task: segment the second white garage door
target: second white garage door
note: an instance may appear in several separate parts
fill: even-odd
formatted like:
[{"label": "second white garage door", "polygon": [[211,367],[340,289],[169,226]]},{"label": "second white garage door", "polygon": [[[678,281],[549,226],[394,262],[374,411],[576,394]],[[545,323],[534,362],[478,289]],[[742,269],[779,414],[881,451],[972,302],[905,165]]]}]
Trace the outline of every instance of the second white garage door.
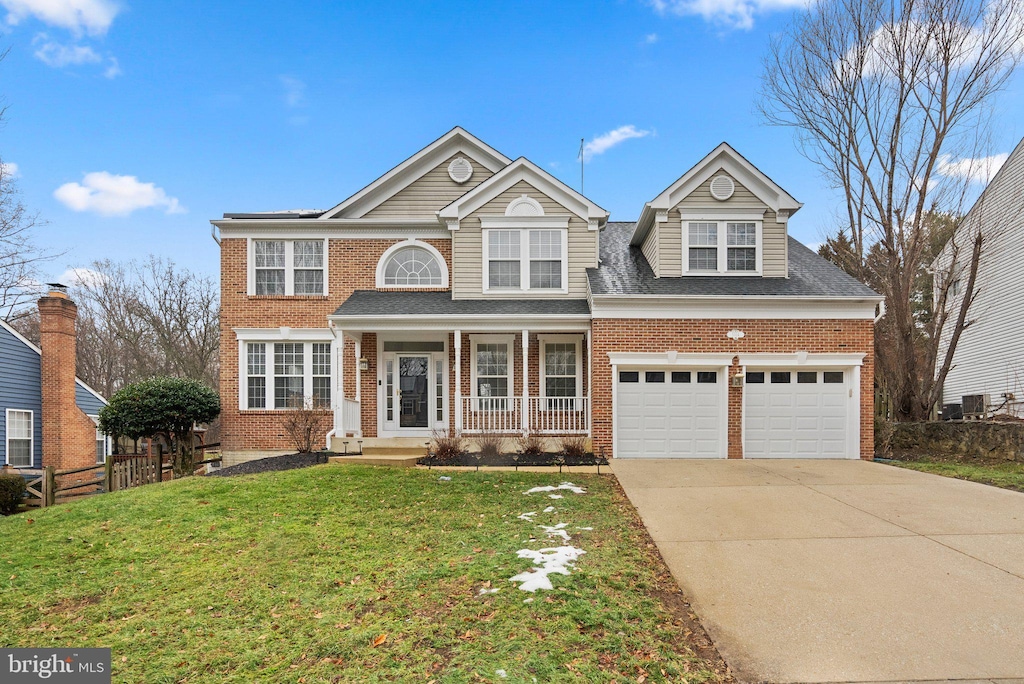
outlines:
[{"label": "second white garage door", "polygon": [[725,457],[726,393],[726,379],[720,370],[691,370],[640,369],[618,371],[616,411],[616,456],[620,458],[721,458]]},{"label": "second white garage door", "polygon": [[851,398],[852,370],[774,369],[752,369],[746,371],[744,394],[744,458],[855,458],[849,438],[855,402]]}]

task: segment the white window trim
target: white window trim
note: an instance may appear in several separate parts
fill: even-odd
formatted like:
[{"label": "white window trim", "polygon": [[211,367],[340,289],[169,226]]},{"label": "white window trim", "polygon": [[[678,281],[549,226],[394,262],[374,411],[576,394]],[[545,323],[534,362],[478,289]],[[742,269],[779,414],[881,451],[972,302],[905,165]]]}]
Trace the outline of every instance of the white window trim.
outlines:
[{"label": "white window trim", "polygon": [[[487,293],[518,293],[522,292],[564,294],[568,294],[568,230],[557,226],[553,227],[524,227],[520,226],[513,227],[489,228],[482,230],[482,292]],[[558,230],[561,240],[561,288],[529,288],[530,272],[529,242],[530,232],[536,230]],[[518,230],[521,234],[520,241],[520,284],[519,288],[511,287],[502,287],[490,288],[489,283],[489,251],[490,235],[493,230],[504,231]]]},{"label": "white window trim", "polygon": [[506,398],[513,399],[517,396],[514,385],[515,373],[515,348],[513,335],[470,335],[471,347],[471,377],[470,396],[477,397],[477,348],[479,344],[506,344],[508,365],[507,370],[508,392]]},{"label": "white window trim", "polygon": [[[446,261],[440,251],[428,243],[415,239],[409,239],[397,243],[388,248],[381,256],[376,267],[375,283],[377,289],[429,289],[448,288],[450,280],[449,270]],[[437,261],[441,271],[442,281],[440,285],[422,285],[418,286],[404,285],[391,285],[385,284],[385,274],[386,264],[393,255],[399,251],[410,247],[418,247],[430,252]]]},{"label": "white window trim", "polygon": [[[331,372],[329,376],[315,376],[319,377],[331,377],[331,406],[335,407],[338,390],[336,376],[336,357],[331,337],[312,339],[305,336],[287,337],[280,334],[276,336],[270,335],[260,338],[238,335],[239,363],[239,393],[238,400],[239,410],[243,412],[285,412],[293,409],[274,407],[274,375],[273,371],[275,343],[298,343],[303,345],[303,399],[311,401],[313,397],[313,380],[312,345],[317,343],[331,345]],[[261,343],[266,345],[266,373],[263,377],[267,379],[265,390],[265,408],[248,408],[248,345]]]},{"label": "white window trim", "polygon": [[104,460],[101,462],[97,461],[97,463],[105,463],[108,458],[112,453],[111,446],[112,446],[110,437],[104,433],[100,432],[99,425],[99,416],[94,414],[89,414],[88,417],[93,420],[96,427],[96,442],[104,441]]},{"label": "white window trim", "polygon": [[[294,292],[294,244],[295,240],[306,241],[313,241],[307,238],[301,239],[289,235],[289,238],[275,237],[253,237],[247,238],[247,295],[256,297],[255,286],[256,281],[255,252],[255,241],[283,241],[285,245],[285,295],[258,295],[262,296],[296,296]],[[329,291],[329,238],[322,238],[323,246],[323,292],[319,295],[302,294],[297,296],[327,296]]]},{"label": "white window trim", "polygon": [[[738,216],[718,217],[699,217],[683,214],[681,219],[682,261],[682,275],[703,276],[759,276],[763,274],[763,217],[759,216],[755,218]],[[728,262],[727,223],[754,223],[756,228],[756,242],[755,246],[756,270],[732,271],[727,269]],[[689,265],[689,223],[713,223],[717,225],[717,270],[690,270]],[[712,247],[709,245],[694,245],[694,247]]]},{"label": "white window trim", "polygon": [[[23,468],[32,469],[35,460],[34,439],[35,426],[34,423],[34,410],[24,409],[7,408],[5,414],[5,461],[7,465],[16,468]],[[10,461],[11,421],[11,413],[29,413],[29,453],[30,457],[28,465],[14,465]]]},{"label": "white window trim", "polygon": [[582,370],[582,360],[581,351],[582,335],[577,335],[563,334],[559,335],[538,335],[539,351],[538,383],[539,395],[546,398],[546,361],[545,346],[549,343],[571,343],[575,345],[576,363],[576,390],[575,397],[583,397]]}]

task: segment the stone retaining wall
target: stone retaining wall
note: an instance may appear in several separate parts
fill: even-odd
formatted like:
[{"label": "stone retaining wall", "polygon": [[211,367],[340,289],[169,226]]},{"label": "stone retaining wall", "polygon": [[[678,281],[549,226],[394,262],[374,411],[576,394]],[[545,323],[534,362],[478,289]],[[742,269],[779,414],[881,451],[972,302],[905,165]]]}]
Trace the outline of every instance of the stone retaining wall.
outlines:
[{"label": "stone retaining wall", "polygon": [[[963,460],[976,459],[998,459],[1014,461],[1024,461],[1024,422],[941,421],[937,422],[899,423],[892,425],[892,458],[907,459],[922,457]],[[877,445],[879,455],[883,455],[881,445]]]}]

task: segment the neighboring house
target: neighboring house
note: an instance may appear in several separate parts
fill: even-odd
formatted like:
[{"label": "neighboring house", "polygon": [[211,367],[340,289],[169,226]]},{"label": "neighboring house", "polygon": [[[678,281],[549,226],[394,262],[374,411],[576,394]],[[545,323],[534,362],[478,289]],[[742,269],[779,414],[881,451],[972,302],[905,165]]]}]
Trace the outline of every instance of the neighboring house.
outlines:
[{"label": "neighboring house", "polygon": [[[1024,272],[1017,260],[1024,229],[1024,141],[1022,139],[966,216],[961,226],[936,261],[935,268],[941,282],[943,273],[951,271],[953,279],[949,285],[951,318],[943,331],[937,366],[941,365],[967,283],[972,237],[980,228],[984,241],[976,283],[977,296],[968,311],[969,326],[964,330],[954,351],[953,364],[943,385],[943,402],[954,416],[961,412],[980,415],[996,409],[1019,416],[1024,415],[1024,347],[1020,344],[1024,331]],[[952,270],[947,267],[955,245],[958,252],[957,263]],[[976,398],[964,403],[964,396]]]},{"label": "neighboring house", "polygon": [[0,466],[36,469],[51,465],[59,469],[80,467],[103,462],[110,449],[109,440],[96,429],[99,411],[106,403],[105,399],[75,376],[75,329],[76,307],[62,291],[54,291],[39,301],[40,319],[40,347],[36,346],[0,319],[0,457]]},{"label": "neighboring house", "polygon": [[221,379],[223,447],[227,463],[288,451],[280,417],[295,402],[317,400],[333,408],[333,449],[357,436],[365,446],[402,443],[422,446],[436,430],[590,436],[595,452],[618,457],[788,457],[871,458],[873,451],[873,325],[879,296],[787,236],[788,220],[802,205],[724,142],[641,209],[637,223],[609,222],[607,211],[523,157],[514,161],[457,127],[329,210],[230,214],[211,222],[220,230],[222,301]]}]

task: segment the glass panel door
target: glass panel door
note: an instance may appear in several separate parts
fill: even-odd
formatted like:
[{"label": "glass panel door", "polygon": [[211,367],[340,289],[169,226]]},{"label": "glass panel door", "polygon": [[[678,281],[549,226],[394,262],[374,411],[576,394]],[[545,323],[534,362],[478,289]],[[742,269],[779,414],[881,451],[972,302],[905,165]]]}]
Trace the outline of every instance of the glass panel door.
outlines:
[{"label": "glass panel door", "polygon": [[427,428],[429,424],[430,360],[431,356],[398,356],[398,390],[399,428]]}]

